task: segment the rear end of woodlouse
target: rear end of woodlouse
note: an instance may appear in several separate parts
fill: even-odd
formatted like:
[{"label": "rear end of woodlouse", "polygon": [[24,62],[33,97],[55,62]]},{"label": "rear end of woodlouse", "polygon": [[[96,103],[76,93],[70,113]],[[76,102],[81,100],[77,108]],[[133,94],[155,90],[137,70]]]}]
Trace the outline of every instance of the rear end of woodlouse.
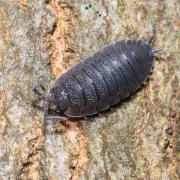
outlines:
[{"label": "rear end of woodlouse", "polygon": [[92,56],[79,63],[61,76],[59,77],[50,90],[49,93],[45,99],[44,110],[44,117],[47,119],[56,119],[63,120],[67,117],[81,117],[98,113],[107,109],[111,106],[118,103],[121,100],[127,97],[138,89],[141,85],[147,78],[152,69],[154,58],[155,53],[161,50],[157,48],[152,48],[151,45],[152,37],[148,41],[136,40],[119,41],[115,43],[110,45],[99,51]]}]

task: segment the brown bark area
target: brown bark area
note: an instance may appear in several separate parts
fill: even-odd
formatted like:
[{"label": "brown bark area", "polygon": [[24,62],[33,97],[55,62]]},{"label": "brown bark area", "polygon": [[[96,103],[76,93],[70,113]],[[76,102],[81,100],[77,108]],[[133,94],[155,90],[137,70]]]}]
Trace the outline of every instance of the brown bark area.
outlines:
[{"label": "brown bark area", "polygon": [[[165,1],[136,1],[128,0],[74,1],[68,0],[42,1],[28,1],[24,0],[16,1],[10,1],[1,0],[0,5],[0,179],[178,179],[180,162],[180,147],[179,134],[180,128],[178,103],[179,93],[179,83],[180,51],[179,42],[180,23],[179,4],[177,0]],[[36,99],[31,90],[41,76],[50,76],[52,81],[48,86],[50,86],[56,78],[81,60],[87,57],[106,45],[118,39],[139,38],[146,38],[153,30],[155,34],[154,47],[161,47],[165,50],[156,58],[154,70],[147,84],[143,89],[124,102],[108,111],[97,116],[76,121],[68,119],[65,123],[48,121],[44,121],[40,112],[32,106]]]}]

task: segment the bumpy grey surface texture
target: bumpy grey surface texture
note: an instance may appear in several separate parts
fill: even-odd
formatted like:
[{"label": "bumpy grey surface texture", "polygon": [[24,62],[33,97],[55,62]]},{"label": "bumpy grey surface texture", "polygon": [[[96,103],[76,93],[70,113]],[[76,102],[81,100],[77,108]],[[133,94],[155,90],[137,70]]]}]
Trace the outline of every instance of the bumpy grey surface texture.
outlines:
[{"label": "bumpy grey surface texture", "polygon": [[[55,1],[0,0],[0,179],[131,179],[178,179],[180,162],[180,146],[179,137],[180,123],[178,119],[179,76],[180,60],[180,23],[179,4],[178,0],[162,1],[105,0],[75,1],[71,0]],[[153,73],[144,88],[125,102],[98,116],[77,121],[68,120],[64,123],[43,120],[42,115],[33,105],[37,99],[32,92],[32,88],[42,76],[50,76],[52,81],[48,81],[47,86],[51,86],[54,80],[69,68],[106,45],[119,39],[140,38],[145,38],[154,31],[155,37],[154,46],[163,48],[164,50],[156,59]]]}]

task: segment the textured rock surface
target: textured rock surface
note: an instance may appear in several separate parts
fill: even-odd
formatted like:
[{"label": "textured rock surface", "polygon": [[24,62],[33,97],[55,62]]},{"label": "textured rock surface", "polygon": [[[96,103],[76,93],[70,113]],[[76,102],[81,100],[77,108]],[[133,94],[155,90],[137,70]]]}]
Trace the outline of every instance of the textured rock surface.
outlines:
[{"label": "textured rock surface", "polygon": [[[178,119],[178,110],[177,103],[179,95],[178,89],[180,61],[180,23],[179,4],[178,0],[165,1],[101,0],[78,1],[68,0],[50,1],[0,0],[0,7],[0,179],[178,179],[180,162],[180,144],[179,140],[180,123]],[[108,44],[118,39],[137,38],[146,38],[153,30],[155,34],[154,47],[163,47],[165,51],[156,58],[154,72],[150,77],[148,84],[139,92],[128,100],[97,117],[87,118],[79,122],[67,120],[66,123],[43,121],[41,113],[32,106],[37,98],[32,93],[32,88],[41,76],[50,76],[52,81],[48,85],[57,77],[82,59]]]}]

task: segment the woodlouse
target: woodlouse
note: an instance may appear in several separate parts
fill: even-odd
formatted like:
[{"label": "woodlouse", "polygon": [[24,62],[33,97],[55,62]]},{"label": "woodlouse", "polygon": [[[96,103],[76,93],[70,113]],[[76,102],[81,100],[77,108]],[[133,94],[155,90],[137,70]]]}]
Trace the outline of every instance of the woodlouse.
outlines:
[{"label": "woodlouse", "polygon": [[62,75],[57,80],[52,87],[49,92],[45,99],[44,110],[44,118],[49,119],[54,119],[65,120],[67,116],[70,117],[81,117],[94,114],[98,112],[103,111],[107,109],[112,105],[116,104],[121,100],[127,97],[132,93],[138,89],[141,85],[147,78],[149,74],[152,69],[154,58],[154,54],[162,49],[156,48],[151,48],[151,42],[154,36],[151,36],[148,41],[139,40],[135,40],[119,41],[104,48],[85,60],[79,63]]}]

